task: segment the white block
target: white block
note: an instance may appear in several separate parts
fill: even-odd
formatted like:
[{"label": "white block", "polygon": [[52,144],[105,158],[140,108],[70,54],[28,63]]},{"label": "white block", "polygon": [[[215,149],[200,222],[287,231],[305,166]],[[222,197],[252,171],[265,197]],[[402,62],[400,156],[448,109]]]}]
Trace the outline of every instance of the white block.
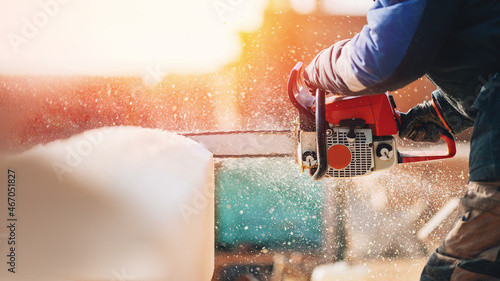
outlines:
[{"label": "white block", "polygon": [[[90,131],[63,141],[58,141],[37,147],[25,153],[4,159],[0,163],[0,280],[39,281],[96,280],[145,280],[194,281],[211,279],[213,270],[214,244],[214,182],[212,153],[190,139],[158,130],[129,127],[116,127]],[[15,171],[15,194],[10,194],[15,201],[14,217],[10,217],[8,207],[8,169]],[[10,247],[15,247],[15,273],[7,271],[11,266],[7,264]],[[16,223],[12,233],[7,229],[8,223]],[[8,245],[10,236],[15,237],[15,245]]]}]

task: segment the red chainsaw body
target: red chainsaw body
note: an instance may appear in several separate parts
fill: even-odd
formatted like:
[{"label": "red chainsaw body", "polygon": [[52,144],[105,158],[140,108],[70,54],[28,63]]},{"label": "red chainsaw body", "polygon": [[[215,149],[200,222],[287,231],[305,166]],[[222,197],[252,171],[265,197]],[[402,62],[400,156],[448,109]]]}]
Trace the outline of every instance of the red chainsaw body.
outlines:
[{"label": "red chainsaw body", "polygon": [[388,136],[398,134],[398,121],[400,118],[399,112],[396,111],[387,93],[378,95],[350,97],[331,97],[326,99],[326,120],[331,124],[339,124],[341,120],[350,119],[363,119],[370,128],[375,136]]},{"label": "red chainsaw body", "polygon": [[439,153],[434,151],[400,152],[396,147],[396,142],[393,136],[398,134],[401,124],[402,115],[397,109],[393,99],[388,93],[375,95],[361,96],[339,96],[327,97],[327,92],[323,89],[317,89],[313,95],[305,86],[300,75],[302,66],[300,61],[291,71],[288,83],[288,93],[290,100],[299,112],[299,145],[298,162],[302,169],[308,169],[313,179],[318,180],[326,176],[335,177],[352,177],[366,175],[374,171],[379,171],[391,168],[398,163],[406,163],[445,159],[453,157],[456,152],[456,148],[453,136],[446,131],[440,137],[447,143],[447,150]]}]

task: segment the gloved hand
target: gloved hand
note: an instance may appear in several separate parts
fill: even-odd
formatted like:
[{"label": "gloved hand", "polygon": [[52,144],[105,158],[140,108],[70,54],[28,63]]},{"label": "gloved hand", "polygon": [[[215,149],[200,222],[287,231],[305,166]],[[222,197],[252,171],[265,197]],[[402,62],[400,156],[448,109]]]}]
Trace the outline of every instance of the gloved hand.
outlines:
[{"label": "gloved hand", "polygon": [[448,132],[446,125],[442,122],[431,101],[426,101],[417,105],[411,109],[405,114],[401,113],[401,124],[399,132],[399,137],[410,139],[417,142],[435,142],[439,141],[441,134]]},{"label": "gloved hand", "polygon": [[346,66],[339,66],[339,63],[346,62],[347,57],[342,55],[342,50],[351,39],[347,39],[338,42],[325,49],[318,53],[308,66],[304,68],[303,74],[303,78],[306,89],[313,94],[315,94],[317,88],[332,94],[341,95],[350,95],[354,94],[346,83],[342,78],[338,70],[339,69],[344,69]]},{"label": "gloved hand", "polygon": [[309,69],[307,68],[311,68],[313,67],[309,66],[304,70],[303,75],[302,73],[305,88],[313,95],[317,95],[316,94],[317,87],[313,85],[309,76]]}]

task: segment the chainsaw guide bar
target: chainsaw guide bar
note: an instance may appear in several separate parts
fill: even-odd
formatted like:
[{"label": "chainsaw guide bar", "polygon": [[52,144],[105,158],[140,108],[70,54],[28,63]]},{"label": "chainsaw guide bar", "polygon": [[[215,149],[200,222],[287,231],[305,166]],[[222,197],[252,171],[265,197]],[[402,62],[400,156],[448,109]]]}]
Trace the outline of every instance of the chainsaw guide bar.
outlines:
[{"label": "chainsaw guide bar", "polygon": [[244,157],[248,158],[267,157],[293,157],[297,146],[296,139],[292,130],[249,130],[247,131],[230,131],[208,132],[191,133],[181,134],[184,136],[190,138],[199,143],[213,153],[214,157],[223,158],[240,158]]}]

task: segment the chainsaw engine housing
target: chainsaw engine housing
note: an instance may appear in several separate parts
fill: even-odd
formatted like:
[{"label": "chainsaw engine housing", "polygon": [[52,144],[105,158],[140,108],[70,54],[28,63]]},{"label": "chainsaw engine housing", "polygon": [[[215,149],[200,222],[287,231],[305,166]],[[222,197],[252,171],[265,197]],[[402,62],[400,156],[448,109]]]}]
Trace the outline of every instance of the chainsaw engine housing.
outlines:
[{"label": "chainsaw engine housing", "polygon": [[[351,128],[336,127],[331,125],[327,132],[328,160],[329,167],[326,176],[344,178],[368,175],[374,171],[378,171],[390,168],[397,164],[397,159],[395,141],[392,136],[382,137],[377,137],[372,135],[372,130],[368,128],[354,129],[355,138],[348,137]],[[308,132],[302,131],[300,135],[298,156],[299,156],[298,162],[303,170],[308,169],[310,174],[314,174],[317,164],[317,154],[316,147],[317,141],[315,132]]]},{"label": "chainsaw engine housing", "polygon": [[[367,175],[373,172],[391,168],[398,163],[396,146],[393,134],[397,134],[398,130],[396,106],[391,96],[386,93],[372,96],[350,97],[333,97],[326,99],[325,110],[325,121],[327,125],[326,134],[326,142],[328,167],[325,177],[354,177]],[[318,166],[318,135],[316,129],[309,125],[314,119],[310,116],[301,115],[299,119],[299,127],[301,132],[299,138],[299,163],[303,170],[309,169],[311,175],[315,173]],[[310,108],[315,109],[315,104]]]}]

